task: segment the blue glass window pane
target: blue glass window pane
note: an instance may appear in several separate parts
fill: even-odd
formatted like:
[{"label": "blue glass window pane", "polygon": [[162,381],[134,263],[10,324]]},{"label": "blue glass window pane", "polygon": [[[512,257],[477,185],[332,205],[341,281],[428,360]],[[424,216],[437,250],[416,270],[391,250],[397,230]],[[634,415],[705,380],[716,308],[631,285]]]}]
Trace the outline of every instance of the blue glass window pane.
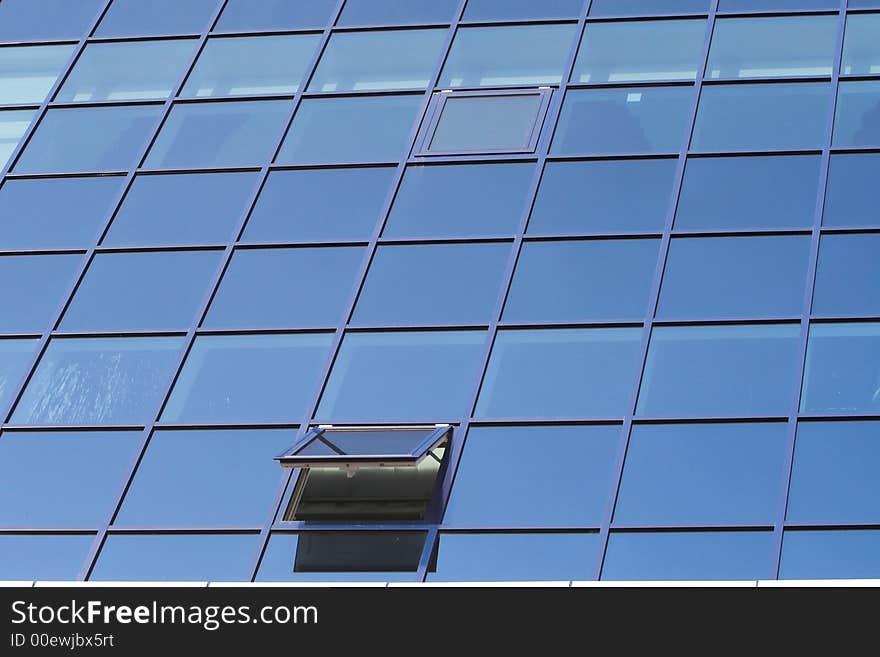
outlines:
[{"label": "blue glass window pane", "polygon": [[467,403],[472,392],[476,370],[485,338],[484,331],[350,333],[346,336],[336,359],[318,409],[318,415],[329,420],[373,420],[398,419],[402,421],[453,420],[467,412]]},{"label": "blue glass window pane", "polygon": [[582,10],[584,4],[583,0],[542,0],[539,4],[529,0],[468,0],[463,20],[470,21],[511,20],[520,20],[534,18],[576,18]]},{"label": "blue glass window pane", "polygon": [[163,421],[209,422],[213,423],[236,422],[282,422],[299,421],[317,382],[317,375],[326,358],[332,339],[330,334],[279,334],[266,335],[199,336],[191,350],[162,415]]},{"label": "blue glass window pane", "polygon": [[813,324],[810,329],[804,385],[801,401],[801,411],[818,413],[827,412],[841,413],[858,412],[875,412],[880,409],[880,322],[865,323]]},{"label": "blue glass window pane", "polygon": [[624,472],[614,517],[616,524],[635,525],[749,525],[772,524],[778,512],[779,490],[785,458],[788,428],[786,423],[738,423],[734,424],[699,424],[635,425],[627,451]]},{"label": "blue glass window pane", "polygon": [[102,526],[113,509],[120,487],[124,482],[141,438],[140,432],[27,432],[5,431],[0,437],[0,525],[16,528],[81,528]]},{"label": "blue glass window pane", "polygon": [[831,156],[823,218],[823,226],[872,226],[880,224],[880,217],[875,209],[880,205],[880,186],[874,184],[880,174],[880,154],[866,153],[862,154],[839,154]]},{"label": "blue glass window pane", "polygon": [[861,530],[795,531],[791,530],[784,533],[779,579],[873,579],[880,578],[880,530]]},{"label": "blue glass window pane", "polygon": [[271,172],[244,230],[243,240],[251,242],[293,242],[302,241],[369,240],[388,195],[395,168],[370,168],[296,170]]},{"label": "blue glass window pane", "polygon": [[840,82],[833,132],[833,145],[838,148],[880,145],[880,81],[860,81],[856,82]]},{"label": "blue glass window pane", "polygon": [[0,241],[7,249],[43,249],[84,248],[93,245],[98,230],[115,200],[124,179],[120,177],[98,177],[6,180],[0,190]]},{"label": "blue glass window pane", "polygon": [[58,76],[65,68],[68,60],[75,49],[74,45],[51,45],[47,46],[8,47],[0,48],[0,104],[32,103],[37,104],[42,103],[54,84]]},{"label": "blue glass window pane", "polygon": [[601,319],[643,319],[647,313],[648,295],[655,270],[660,240],[590,240],[566,242],[527,242],[522,248],[504,310],[504,320],[511,322],[592,320]]},{"label": "blue glass window pane", "polygon": [[880,286],[876,285],[880,278],[880,234],[842,234],[838,235],[825,235],[821,238],[816,285],[814,290],[813,313],[827,315],[880,315]]},{"label": "blue glass window pane", "polygon": [[430,24],[449,23],[454,19],[460,0],[408,0],[402,3],[397,0],[347,0],[337,25],[347,26],[354,25],[388,25],[416,23],[421,24]]},{"label": "blue glass window pane", "polygon": [[354,313],[354,321],[363,324],[488,324],[491,318],[511,249],[510,243],[385,246],[379,248],[371,265]]},{"label": "blue glass window pane", "polygon": [[754,580],[767,578],[773,544],[773,532],[738,531],[734,532],[703,532],[611,533],[602,573],[602,580],[717,580]]},{"label": "blue glass window pane", "polygon": [[30,361],[37,346],[38,340],[34,339],[0,339],[0,409],[5,408],[17,392],[21,377],[25,374],[25,369]]},{"label": "blue glass window pane", "polygon": [[662,21],[637,21],[588,23],[570,81],[582,83],[660,81],[665,80],[693,80],[700,65],[706,30],[706,20],[666,20]]},{"label": "blue glass window pane", "polygon": [[715,24],[706,75],[707,79],[732,78],[831,76],[839,19],[835,16],[798,16],[719,19]]},{"label": "blue glass window pane", "polygon": [[202,526],[207,527],[230,526],[261,526],[269,514],[274,494],[282,475],[273,458],[288,446],[294,434],[293,430],[217,430],[213,431],[159,431],[153,435],[114,523],[118,526]]},{"label": "blue glass window pane", "polygon": [[[769,11],[823,9],[839,9],[840,3],[836,0],[719,0],[719,11],[726,12]],[[853,2],[858,0],[850,0],[850,7]]]},{"label": "blue glass window pane", "polygon": [[96,36],[135,36],[139,35],[196,34],[208,29],[208,24],[217,8],[218,0],[187,0],[183,3],[179,0],[151,0],[147,3],[140,0],[114,0],[102,20],[96,32]]},{"label": "blue glass window pane", "polygon": [[429,84],[447,34],[447,29],[371,31],[361,32],[339,32],[332,35],[308,87],[309,91],[331,92],[346,91],[374,91],[390,89],[413,89],[426,88]]},{"label": "blue glass window pane", "polygon": [[163,98],[171,94],[194,53],[196,39],[106,43],[92,43],[87,46],[56,96],[55,101],[112,101]]},{"label": "blue glass window pane", "polygon": [[277,36],[234,38],[213,38],[208,41],[182,91],[181,96],[197,97],[270,94],[292,94],[297,90],[320,39],[319,35],[281,35]]},{"label": "blue glass window pane", "polygon": [[0,41],[16,42],[70,39],[79,39],[89,28],[104,6],[106,0],[79,0],[75,2],[68,0],[3,0],[0,10]]},{"label": "blue glass window pane", "polygon": [[412,125],[422,101],[422,96],[393,96],[329,98],[310,98],[303,100],[298,109],[292,125],[286,136],[277,160],[281,164],[299,163],[397,161],[407,146]]},{"label": "blue glass window pane", "polygon": [[695,151],[772,150],[821,149],[826,130],[829,105],[829,84],[823,83],[746,84],[705,86],[702,90],[691,146]]},{"label": "blue glass window pane", "polygon": [[263,249],[238,250],[234,255],[212,304],[204,324],[209,327],[246,328],[260,327],[335,326],[341,319],[351,295],[364,250],[360,247],[344,248],[331,248]]},{"label": "blue glass window pane", "polygon": [[485,417],[616,417],[626,413],[636,368],[641,329],[611,328],[604,329],[513,330],[498,332],[476,408],[476,414]]},{"label": "blue glass window pane", "polygon": [[675,222],[676,229],[684,230],[737,230],[753,228],[804,228],[812,226],[818,186],[820,157],[816,155],[797,155],[793,156],[764,156],[692,158],[688,160]]},{"label": "blue glass window pane", "polygon": [[[528,234],[572,234],[650,232],[660,232],[663,228],[670,199],[677,162],[673,159],[653,160],[611,160],[576,162],[551,162],[546,166],[528,228]],[[639,194],[629,193],[632,188],[638,188]]]},{"label": "blue glass window pane", "polygon": [[291,105],[290,101],[277,101],[206,103],[175,105],[145,160],[145,166],[160,168],[211,167],[260,165],[269,159]]},{"label": "blue glass window pane", "polygon": [[880,483],[876,476],[880,460],[880,422],[852,421],[831,423],[803,422],[799,424],[786,517],[789,521],[820,523],[872,523],[880,520]]},{"label": "blue glass window pane", "polygon": [[590,16],[637,16],[660,15],[678,13],[707,13],[712,0],[677,0],[673,4],[665,0],[592,0],[590,7]]},{"label": "blue glass window pane", "polygon": [[13,422],[20,424],[51,425],[114,425],[139,424],[149,420],[164,393],[184,339],[176,337],[137,337],[125,338],[52,339],[13,414]]},{"label": "blue glass window pane", "polygon": [[614,472],[620,436],[620,426],[534,426],[530,427],[477,427],[469,431],[444,519],[444,524],[470,526],[538,525],[563,527],[578,526],[598,526],[602,521]]},{"label": "blue glass window pane", "polygon": [[439,539],[436,572],[428,572],[427,581],[565,581],[573,579],[584,580],[591,579],[595,555],[598,545],[598,534],[586,533],[510,533],[470,534],[442,533]]},{"label": "blue glass window pane", "polygon": [[298,0],[294,2],[287,0],[228,0],[218,21],[215,31],[229,31],[244,32],[268,30],[280,30],[314,28],[323,28],[329,21],[337,0]]},{"label": "blue glass window pane", "polygon": [[880,30],[880,14],[852,14],[847,16],[841,73],[846,74],[868,75],[880,73],[880,42],[877,38],[878,30]]},{"label": "blue glass window pane", "polygon": [[254,172],[227,172],[211,174],[147,175],[136,176],[102,243],[111,246],[153,245],[219,244],[227,242],[241,218],[258,177]]},{"label": "blue glass window pane", "polygon": [[848,0],[848,8],[850,9],[867,8],[880,7],[880,0]]},{"label": "blue glass window pane", "polygon": [[71,255],[8,256],[0,257],[0,281],[7,281],[6,285],[0,285],[0,307],[15,310],[0,314],[0,332],[11,333],[41,333],[50,329],[50,325],[66,291],[71,283],[83,256]]},{"label": "blue glass window pane", "polygon": [[42,535],[0,535],[0,579],[12,581],[75,581],[94,540],[93,535]]},{"label": "blue glass window pane", "polygon": [[93,581],[246,581],[250,579],[249,564],[257,547],[258,539],[257,535],[179,534],[151,534],[147,535],[110,535],[101,550],[98,561],[89,579]]},{"label": "blue glass window pane", "polygon": [[161,111],[161,106],[140,106],[98,107],[67,109],[50,109],[43,118],[15,167],[16,172],[112,171],[129,169],[152,133]]},{"label": "blue glass window pane", "polygon": [[6,165],[37,113],[35,110],[15,110],[11,111],[0,111],[0,170]]},{"label": "blue glass window pane", "polygon": [[420,166],[412,166],[407,168],[383,233],[387,238],[414,237],[480,236],[513,234],[520,223],[535,166],[530,163],[512,163],[511,164]]},{"label": "blue glass window pane", "polygon": [[490,96],[461,96],[448,98],[444,104],[429,144],[423,148],[431,153],[457,152],[492,152],[496,151],[529,152],[533,150],[532,137],[542,100],[537,94],[520,95],[506,94]]},{"label": "blue glass window pane", "polygon": [[664,274],[658,311],[658,318],[695,318],[789,316],[800,314],[810,255],[810,235],[797,236],[763,236],[704,238],[680,238],[672,240]]},{"label": "blue glass window pane", "polygon": [[561,82],[565,65],[576,31],[576,25],[560,24],[462,28],[457,32],[438,84],[444,87],[461,87],[552,84]]},{"label": "blue glass window pane", "polygon": [[565,99],[551,150],[555,153],[662,153],[679,151],[688,121],[688,114],[693,98],[693,87],[642,87],[569,90]]},{"label": "blue glass window pane", "polygon": [[65,314],[60,328],[66,331],[111,330],[184,329],[189,327],[206,293],[210,281],[220,261],[221,251],[176,251],[172,252],[99,253],[92,262]]},{"label": "blue glass window pane", "polygon": [[654,328],[636,413],[643,416],[668,417],[702,417],[741,416],[768,417],[788,414],[795,381],[799,325],[771,325],[663,327]]}]

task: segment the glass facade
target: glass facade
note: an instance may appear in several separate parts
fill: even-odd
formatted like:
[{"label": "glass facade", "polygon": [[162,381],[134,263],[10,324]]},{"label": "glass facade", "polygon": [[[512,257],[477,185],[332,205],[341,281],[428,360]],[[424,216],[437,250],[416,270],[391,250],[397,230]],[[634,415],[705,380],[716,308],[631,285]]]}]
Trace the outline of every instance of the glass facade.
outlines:
[{"label": "glass facade", "polygon": [[[0,580],[424,581],[880,578],[880,263],[880,5],[852,0],[675,0],[298,0],[0,0],[0,281],[0,346]],[[430,452],[437,484],[420,519],[383,518],[383,504],[405,505],[411,470],[372,466],[354,474],[349,490],[393,490],[404,499],[368,501],[368,519],[333,523],[286,514],[311,468],[282,469],[273,458],[319,425],[370,428],[452,425],[451,438]],[[317,474],[309,503],[332,506],[348,489],[325,491]]]}]

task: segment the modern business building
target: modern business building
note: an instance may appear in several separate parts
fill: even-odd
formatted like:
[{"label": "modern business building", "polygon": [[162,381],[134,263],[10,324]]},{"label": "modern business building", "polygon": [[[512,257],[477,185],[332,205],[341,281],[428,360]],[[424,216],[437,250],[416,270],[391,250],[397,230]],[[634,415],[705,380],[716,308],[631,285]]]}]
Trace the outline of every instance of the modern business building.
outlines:
[{"label": "modern business building", "polygon": [[880,577],[880,0],[54,0],[0,0],[0,460],[0,580],[411,581],[763,580]]}]

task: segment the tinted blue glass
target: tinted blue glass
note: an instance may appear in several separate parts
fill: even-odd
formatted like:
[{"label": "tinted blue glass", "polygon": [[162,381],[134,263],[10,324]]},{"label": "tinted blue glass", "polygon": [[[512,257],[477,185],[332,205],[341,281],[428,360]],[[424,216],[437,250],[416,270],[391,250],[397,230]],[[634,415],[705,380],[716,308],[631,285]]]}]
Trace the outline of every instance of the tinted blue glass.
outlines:
[{"label": "tinted blue glass", "polygon": [[466,534],[442,533],[439,539],[436,572],[429,572],[427,581],[562,581],[574,579],[581,580],[591,579],[595,554],[598,544],[598,535],[590,533],[572,533]]},{"label": "tinted blue glass", "polygon": [[647,311],[648,295],[655,270],[660,240],[592,240],[588,241],[526,243],[521,251],[504,311],[504,319],[511,322],[613,319],[643,319]]},{"label": "tinted blue glass", "polygon": [[84,248],[93,244],[98,230],[105,220],[124,179],[120,177],[89,177],[84,178],[30,179],[6,180],[0,191],[0,241],[7,249],[68,248]]},{"label": "tinted blue glass", "polygon": [[13,422],[21,424],[52,425],[138,424],[150,419],[163,394],[184,339],[176,337],[138,337],[128,338],[56,339],[51,341],[13,414]]},{"label": "tinted blue glass", "polygon": [[813,222],[818,184],[820,157],[816,155],[725,157],[693,158],[688,160],[674,227],[684,230],[736,230],[752,228],[783,228],[810,227]]},{"label": "tinted blue glass", "polygon": [[436,332],[416,332],[351,333],[346,336],[336,359],[318,409],[318,415],[329,420],[366,420],[391,419],[423,421],[460,418],[466,411],[485,337],[484,331],[458,331]]},{"label": "tinted blue glass", "polygon": [[208,28],[208,24],[218,6],[218,0],[187,0],[183,3],[178,0],[152,0],[146,3],[141,0],[114,0],[100,23],[95,36],[133,36],[137,35],[199,33]]},{"label": "tinted blue glass", "polygon": [[45,172],[126,170],[132,166],[153,130],[161,110],[160,106],[97,107],[49,110],[40,123],[16,164],[15,172]]},{"label": "tinted blue glass", "polygon": [[880,27],[880,14],[852,14],[847,16],[844,46],[842,58],[841,73],[867,75],[880,73],[880,43],[877,39],[877,34]]},{"label": "tinted blue glass", "polygon": [[873,579],[880,578],[880,530],[797,531],[785,531],[783,543],[779,576],[780,579]]},{"label": "tinted blue glass", "polygon": [[634,427],[627,451],[624,473],[614,516],[616,524],[637,525],[756,525],[773,523],[778,510],[780,481],[783,473],[788,429],[785,423],[760,424],[737,423],[733,424],[706,424],[638,425]]},{"label": "tinted blue glass", "polygon": [[397,161],[407,146],[412,125],[422,101],[422,96],[394,96],[305,99],[300,105],[277,159],[278,163],[285,164],[303,162],[340,162]]},{"label": "tinted blue glass", "polygon": [[670,3],[666,0],[592,0],[590,7],[590,16],[625,16],[660,15],[670,13],[707,13],[712,0],[678,0],[674,3]]},{"label": "tinted blue glass", "polygon": [[773,532],[698,532],[612,533],[602,571],[602,580],[754,580],[767,578],[773,544]]},{"label": "tinted blue glass", "polygon": [[[746,11],[791,10],[824,9],[838,9],[840,5],[837,0],[719,0],[719,11],[726,12]],[[850,7],[853,2],[859,0],[850,0]]]},{"label": "tinted blue glass", "polygon": [[67,0],[4,0],[0,9],[0,41],[12,42],[67,39],[79,39],[97,17],[104,5],[104,0],[81,0],[74,2]]},{"label": "tinted blue glass", "polygon": [[833,132],[833,145],[839,148],[880,145],[880,81],[860,81],[858,82],[840,82]]},{"label": "tinted blue glass", "polygon": [[338,22],[339,25],[389,25],[415,23],[428,24],[449,22],[453,20],[459,4],[459,0],[409,0],[404,3],[394,0],[346,0],[342,13]]},{"label": "tinted blue glass", "polygon": [[0,168],[4,167],[8,162],[19,143],[26,132],[37,113],[35,110],[15,110],[13,111],[0,111]]},{"label": "tinted blue glass", "polygon": [[15,310],[0,315],[0,332],[13,333],[40,333],[50,328],[50,324],[54,319],[53,314],[58,309],[62,296],[73,281],[73,277],[80,264],[82,255],[5,256],[0,258],[0,280],[15,283],[0,286],[0,307]]},{"label": "tinted blue glass", "polygon": [[355,310],[353,320],[362,324],[471,324],[488,323],[491,318],[511,249],[509,242],[508,243],[473,244],[385,246],[379,248],[373,260]]},{"label": "tinted blue glass", "polygon": [[878,225],[880,220],[875,208],[880,204],[880,186],[874,184],[880,174],[880,154],[839,154],[831,156],[823,218],[823,226],[845,226]]},{"label": "tinted blue glass", "polygon": [[654,329],[636,411],[639,415],[662,417],[771,416],[788,414],[796,372],[799,325],[771,325],[660,327]]},{"label": "tinted blue glass", "polygon": [[580,13],[584,4],[583,0],[543,0],[539,3],[535,3],[531,0],[469,0],[462,20],[473,21],[504,20],[516,20],[534,18],[576,18]]},{"label": "tinted blue glass", "polygon": [[251,172],[230,172],[210,174],[145,175],[136,176],[102,243],[106,245],[172,245],[225,243],[240,220],[258,176]]},{"label": "tinted blue glass", "polygon": [[836,413],[859,412],[876,412],[880,407],[880,322],[867,323],[813,324],[810,329],[804,385],[801,400],[801,412],[832,412]]},{"label": "tinted blue glass", "polygon": [[817,276],[814,293],[813,313],[829,315],[880,315],[880,287],[876,284],[880,277],[880,234],[843,234],[839,235],[825,235],[821,238]]},{"label": "tinted blue glass", "polygon": [[218,21],[215,31],[241,31],[278,30],[312,28],[323,28],[330,19],[338,0],[298,0],[294,2],[287,0],[228,0]]},{"label": "tinted blue glass", "polygon": [[19,382],[37,346],[37,339],[0,339],[0,408],[4,408],[18,391]]},{"label": "tinted blue glass", "polygon": [[458,30],[440,77],[439,85],[445,87],[459,87],[551,84],[561,82],[565,65],[577,27],[572,24],[462,28]]},{"label": "tinted blue glass", "polygon": [[359,32],[337,32],[332,35],[308,87],[309,91],[335,92],[340,91],[375,91],[389,89],[413,89],[426,88],[436,67],[447,33],[446,29],[371,31]]},{"label": "tinted blue glass", "polygon": [[786,516],[790,521],[824,523],[860,523],[877,522],[880,517],[880,483],[875,475],[880,461],[880,422],[852,422],[823,423],[803,422],[799,424]]},{"label": "tinted blue glass", "polygon": [[272,149],[283,127],[284,120],[289,112],[291,103],[285,100],[274,101],[207,103],[175,105],[145,160],[145,166],[160,168],[209,167],[260,165],[271,157]]},{"label": "tinted blue glass", "polygon": [[[677,161],[672,159],[657,160],[613,160],[574,162],[551,162],[546,166],[528,228],[528,233],[547,234],[559,233],[576,234],[631,232],[659,232],[663,228],[671,194]],[[629,193],[632,188],[638,188],[639,194]]]},{"label": "tinted blue glass", "polygon": [[476,414],[485,417],[617,417],[626,413],[637,362],[641,329],[614,328],[604,329],[515,330],[500,332],[496,338],[491,357],[476,407]]},{"label": "tinted blue glass", "polygon": [[257,548],[258,537],[254,535],[221,535],[152,534],[148,535],[112,535],[107,538],[101,550],[98,561],[90,577],[94,581],[106,580],[113,581],[244,581],[250,579],[249,562]]},{"label": "tinted blue glass", "polygon": [[94,540],[93,535],[1,535],[0,540],[0,580],[47,581],[75,581]]},{"label": "tinted blue glass", "polygon": [[589,23],[586,28],[572,76],[571,81],[581,83],[657,81],[668,80],[691,80],[695,78],[701,59],[706,29],[706,20],[667,20],[663,21],[638,21]]},{"label": "tinted blue glass", "polygon": [[797,236],[758,236],[754,237],[682,238],[672,240],[664,274],[658,311],[658,317],[676,318],[790,316],[800,314],[810,252],[810,235]]},{"label": "tinted blue glass", "polygon": [[521,220],[529,187],[534,171],[534,165],[529,163],[422,166],[412,166],[407,169],[391,210],[383,235],[388,238],[500,235],[514,233]]},{"label": "tinted blue glass", "polygon": [[829,84],[824,83],[801,83],[722,85],[705,86],[702,90],[691,146],[695,151],[711,151],[813,149],[821,148],[825,135],[829,105]]},{"label": "tinted blue glass", "polygon": [[296,91],[320,40],[320,35],[281,35],[277,36],[234,38],[213,38],[208,41],[182,91],[181,96],[218,96],[272,94],[290,94]]},{"label": "tinted blue glass", "polygon": [[110,512],[136,452],[141,436],[139,432],[26,432],[6,431],[0,437],[0,523],[5,527],[23,528],[57,527],[84,528],[102,526]]},{"label": "tinted blue glass", "polygon": [[608,497],[620,438],[620,426],[534,426],[530,427],[478,427],[469,431],[444,519],[445,525],[482,526],[538,525],[563,527],[580,526],[597,526],[601,523]]},{"label": "tinted blue glass", "polygon": [[688,119],[688,111],[693,99],[693,87],[632,87],[607,89],[582,89],[569,91],[565,99],[551,150],[555,153],[652,153],[676,152],[680,149]]},{"label": "tinted blue glass", "polygon": [[210,281],[220,261],[221,251],[175,251],[169,252],[115,253],[99,253],[90,265],[62,320],[60,328],[65,331],[108,330],[183,329],[190,325],[206,293]]},{"label": "tinted blue glass", "polygon": [[159,431],[153,435],[114,523],[118,526],[202,526],[207,527],[230,526],[261,526],[270,512],[270,505],[282,474],[273,458],[288,446],[294,435],[294,430],[221,430],[215,431]]},{"label": "tinted blue glass", "polygon": [[270,173],[247,224],[243,237],[244,241],[286,242],[305,241],[368,240],[373,231],[388,194],[390,185],[395,172],[395,168],[364,168],[360,169],[328,169],[277,171]]},{"label": "tinted blue glass", "polygon": [[[706,78],[731,78],[827,76],[831,74],[839,22],[839,18],[835,16],[798,16],[720,19],[715,23],[706,74]],[[765,8],[768,2],[760,2]]]},{"label": "tinted blue glass", "polygon": [[220,287],[213,301],[205,322],[207,327],[286,327],[327,325],[334,326],[339,322],[350,298],[364,251],[361,247],[337,248],[262,249],[237,251],[225,273]]},{"label": "tinted blue glass", "polygon": [[55,101],[79,101],[126,100],[163,98],[171,94],[194,52],[197,40],[193,39],[111,43],[94,43],[87,46],[56,96]]},{"label": "tinted blue glass", "polygon": [[509,94],[490,96],[461,96],[448,98],[443,106],[441,114],[429,143],[423,149],[432,153],[480,151],[485,152],[503,151],[528,152],[533,150],[532,136],[542,98],[536,94],[520,95]]},{"label": "tinted blue glass", "polygon": [[58,76],[64,69],[75,48],[73,45],[6,47],[0,48],[0,104],[32,103],[41,104],[54,84]]},{"label": "tinted blue glass", "polygon": [[867,8],[880,7],[880,1],[876,0],[848,0],[848,9]]}]

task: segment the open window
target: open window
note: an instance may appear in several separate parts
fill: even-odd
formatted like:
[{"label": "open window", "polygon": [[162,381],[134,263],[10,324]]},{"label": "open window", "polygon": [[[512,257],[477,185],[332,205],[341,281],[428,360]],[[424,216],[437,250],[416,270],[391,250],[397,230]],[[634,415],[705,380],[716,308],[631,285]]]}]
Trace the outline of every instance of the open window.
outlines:
[{"label": "open window", "polygon": [[433,425],[429,427],[342,427],[322,426],[312,429],[275,459],[285,468],[297,468],[301,470],[283,520],[289,521],[408,521],[424,519],[433,496],[438,475],[444,464],[453,427],[446,425]]}]

